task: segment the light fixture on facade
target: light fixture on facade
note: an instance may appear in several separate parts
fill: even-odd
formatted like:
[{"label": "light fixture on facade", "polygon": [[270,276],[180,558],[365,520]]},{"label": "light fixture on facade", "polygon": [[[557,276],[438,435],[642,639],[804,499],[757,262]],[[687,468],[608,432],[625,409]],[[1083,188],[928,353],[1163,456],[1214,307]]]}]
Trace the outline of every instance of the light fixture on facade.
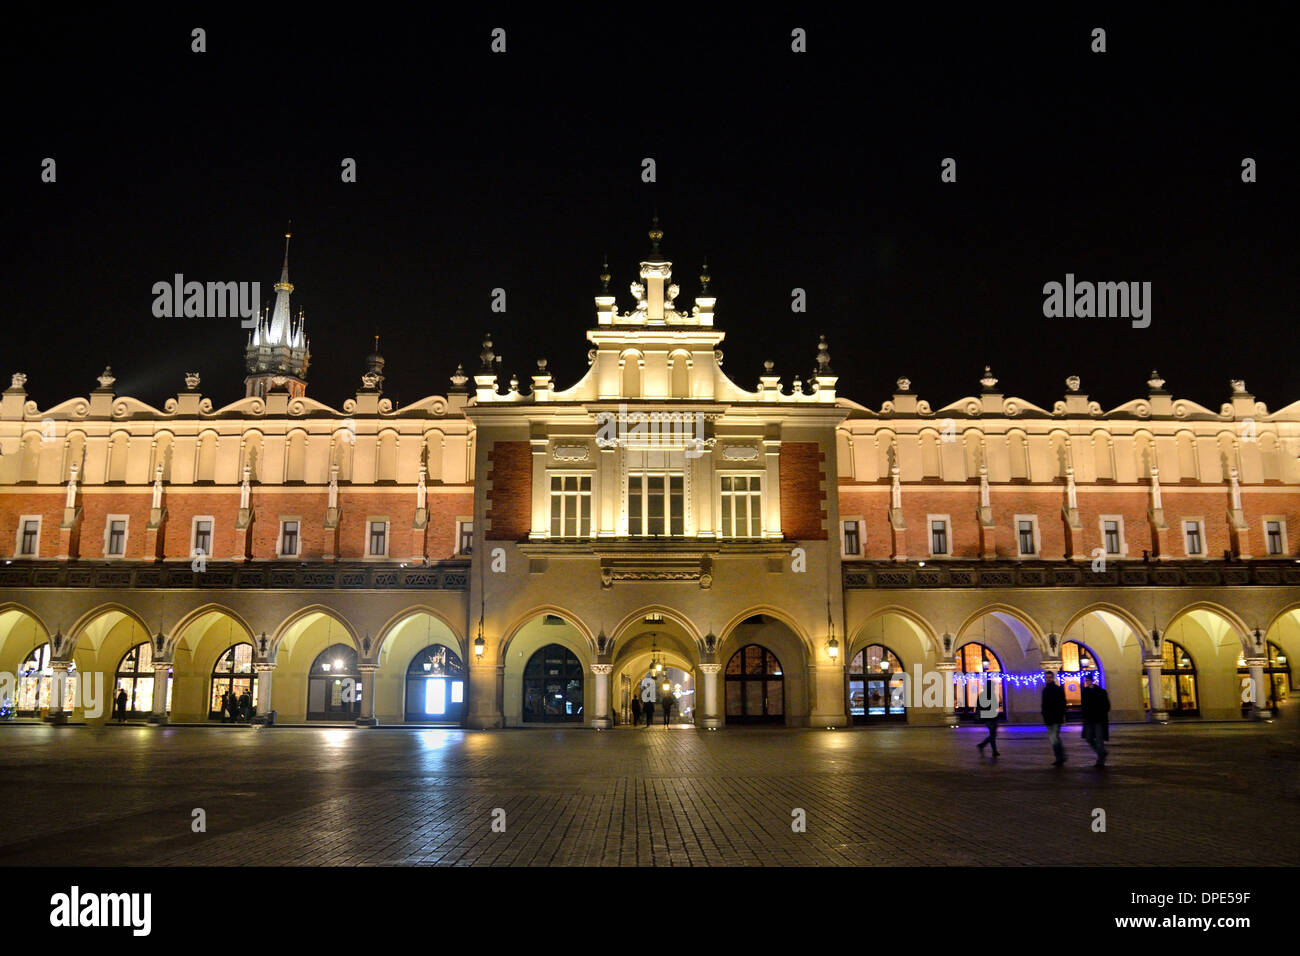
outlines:
[{"label": "light fixture on facade", "polygon": [[838,660],[839,648],[839,643],[835,635],[833,620],[831,614],[829,590],[827,596],[828,638],[825,646],[829,657],[833,663]]}]

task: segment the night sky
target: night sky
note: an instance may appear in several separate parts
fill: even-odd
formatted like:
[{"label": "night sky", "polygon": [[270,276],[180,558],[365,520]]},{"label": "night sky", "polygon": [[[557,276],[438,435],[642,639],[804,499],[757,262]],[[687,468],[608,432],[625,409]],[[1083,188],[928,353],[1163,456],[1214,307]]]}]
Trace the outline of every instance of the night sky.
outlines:
[{"label": "night sky", "polygon": [[[727,372],[751,389],[768,357],[786,381],[813,369],[818,333],[827,334],[841,394],[877,409],[903,374],[935,408],[974,392],[987,362],[1005,391],[1051,409],[1072,373],[1105,409],[1143,394],[1153,365],[1175,393],[1218,409],[1236,376],[1273,410],[1298,399],[1296,262],[1295,37],[1274,7],[1140,21],[1120,12],[946,13],[924,7],[914,20],[890,21],[885,13],[749,17],[742,23],[654,5],[623,22],[612,12],[541,21],[503,13],[458,20],[420,14],[335,18],[319,6],[294,14],[149,13],[133,24],[121,10],[8,24],[2,248],[4,373],[27,371],[29,393],[42,408],[90,390],[106,362],[118,377],[117,390],[161,406],[195,369],[218,406],[242,396],[244,332],[236,319],[154,319],[152,285],[179,272],[198,281],[260,281],[267,301],[278,275],[286,220],[294,221],[290,270],[313,349],[307,394],[336,407],[354,393],[374,333],[388,362],[386,394],[404,404],[445,390],[457,362],[474,372],[483,331],[491,330],[505,372],[526,380],[544,355],[562,388],[584,374],[602,253],[608,253],[621,310],[627,310],[652,211],[658,210],[682,305],[692,304],[704,256],[709,257]],[[1134,330],[1126,319],[1044,319],[1042,285],[1071,274],[1094,281],[1151,281],[1152,326]],[[790,30],[807,29],[809,53],[790,53]],[[791,288],[807,290],[808,314],[791,315]],[[1094,26],[1107,28],[1108,53],[1089,52]],[[208,53],[190,53],[192,27],[206,28]],[[507,54],[490,53],[490,30],[507,29]],[[492,288],[507,289],[508,313],[489,311]],[[340,182],[342,158],[357,159],[358,183]],[[57,159],[57,184],[40,182],[41,160]],[[957,159],[958,182],[940,182],[942,158]],[[642,158],[657,160],[658,183],[640,181]],[[1242,184],[1241,160],[1256,159],[1259,182]]]}]

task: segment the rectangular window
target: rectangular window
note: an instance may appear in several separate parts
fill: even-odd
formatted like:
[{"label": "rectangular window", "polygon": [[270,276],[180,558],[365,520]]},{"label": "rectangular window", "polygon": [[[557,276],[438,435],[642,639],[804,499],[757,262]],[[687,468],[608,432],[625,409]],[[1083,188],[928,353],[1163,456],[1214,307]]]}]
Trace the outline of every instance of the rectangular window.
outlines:
[{"label": "rectangular window", "polygon": [[932,556],[944,556],[949,554],[948,520],[944,519],[930,519],[930,548]]},{"label": "rectangular window", "polygon": [[1105,553],[1112,555],[1117,555],[1121,553],[1121,538],[1118,520],[1103,520],[1103,527],[1104,545]]},{"label": "rectangular window", "polygon": [[300,524],[298,520],[282,520],[281,525],[280,548],[280,555],[284,557],[293,557],[299,555],[299,534]]},{"label": "rectangular window", "polygon": [[641,474],[630,475],[628,480],[629,524],[629,536],[657,536],[670,535],[679,536],[684,534],[684,476],[680,473],[649,472]]},{"label": "rectangular window", "polygon": [[200,554],[207,556],[212,555],[212,532],[213,522],[211,518],[195,518],[194,522],[191,555]]},{"label": "rectangular window", "polygon": [[844,555],[849,556],[858,556],[862,554],[859,521],[845,521],[843,525],[844,541]]},{"label": "rectangular window", "polygon": [[18,552],[20,556],[35,557],[38,555],[40,518],[23,518],[21,522],[20,540]]},{"label": "rectangular window", "polygon": [[387,522],[382,520],[369,521],[369,556],[387,556],[386,543]]},{"label": "rectangular window", "polygon": [[1032,556],[1037,553],[1036,540],[1036,521],[1031,517],[1016,516],[1017,537],[1020,556]]},{"label": "rectangular window", "polygon": [[1203,545],[1201,525],[1199,521],[1184,521],[1184,530],[1186,553],[1190,556],[1199,556],[1203,554]]},{"label": "rectangular window", "polygon": [[124,556],[127,524],[126,518],[109,518],[107,530],[105,554],[111,556]]},{"label": "rectangular window", "polygon": [[1282,522],[1274,520],[1265,521],[1266,553],[1271,556],[1281,555],[1285,553]]},{"label": "rectangular window", "polygon": [[458,553],[462,555],[471,555],[473,544],[473,525],[472,521],[463,521],[458,523]]},{"label": "rectangular window", "polygon": [[591,475],[551,475],[551,538],[589,538],[591,531]]},{"label": "rectangular window", "polygon": [[761,479],[757,476],[728,476],[721,476],[721,529],[724,538],[743,537],[759,537],[761,533]]}]

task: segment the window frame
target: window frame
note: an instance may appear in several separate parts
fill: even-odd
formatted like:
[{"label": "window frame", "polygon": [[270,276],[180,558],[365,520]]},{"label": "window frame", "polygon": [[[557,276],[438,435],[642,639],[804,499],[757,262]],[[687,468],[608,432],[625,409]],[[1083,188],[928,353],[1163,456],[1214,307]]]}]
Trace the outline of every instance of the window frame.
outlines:
[{"label": "window frame", "polygon": [[[764,536],[765,530],[763,518],[766,504],[766,472],[758,469],[728,469],[716,472],[717,481],[716,485],[717,529],[718,537],[723,540],[761,540]],[[757,517],[758,530],[756,534],[735,535],[734,518],[734,503],[738,493],[734,490],[724,495],[721,482],[725,478],[742,478],[758,481],[757,514],[751,513],[751,519]],[[723,530],[723,508],[727,498],[731,499],[733,522],[733,533],[728,537]],[[683,477],[683,534],[685,534],[685,481]],[[754,497],[753,491],[747,490],[742,494],[752,502]],[[666,512],[665,519],[667,526],[670,512]],[[673,536],[669,531],[665,536]]]},{"label": "window frame", "polygon": [[[1285,516],[1270,516],[1266,515],[1263,519],[1265,555],[1269,557],[1286,557],[1289,553],[1289,546]],[[1269,541],[1268,525],[1272,523],[1278,524],[1280,535],[1280,550],[1276,552],[1268,551]]]},{"label": "window frame", "polygon": [[[106,516],[103,543],[103,557],[107,559],[122,559],[126,556],[129,539],[129,515],[123,514],[110,514]],[[109,549],[112,537],[112,524],[119,519],[123,524],[121,548],[121,553],[110,553]]]},{"label": "window frame", "polygon": [[[1204,559],[1208,557],[1208,544],[1206,539],[1204,517],[1182,517],[1180,521],[1180,528],[1186,557]],[[1188,525],[1195,525],[1200,551],[1193,554],[1189,547],[1188,530]]]},{"label": "window frame", "polygon": [[[302,554],[302,520],[300,515],[288,515],[279,517],[279,526],[276,544],[276,557],[281,558],[300,558]],[[284,551],[285,531],[285,525],[292,522],[296,524],[295,538],[297,547],[293,553]]]},{"label": "window frame", "polygon": [[215,518],[210,515],[194,515],[191,521],[191,529],[190,546],[187,558],[194,558],[198,537],[198,525],[200,521],[207,521],[209,525],[208,534],[209,538],[208,547],[204,554],[204,558],[213,558],[212,545],[215,538]]},{"label": "window frame", "polygon": [[[627,515],[628,536],[635,538],[684,538],[686,533],[686,468],[648,467],[628,470],[626,474],[625,494],[628,502]],[[648,530],[651,518],[649,512],[650,495],[649,490],[649,478],[663,478],[665,482],[664,509],[662,517],[665,531],[657,535]],[[682,533],[677,535],[672,532],[672,478],[679,478],[682,483]],[[631,483],[634,478],[642,478],[641,503],[641,518],[643,530],[632,530]],[[718,505],[720,509],[721,482],[717,484]],[[717,535],[721,536],[720,510]],[[735,474],[749,474],[742,471]]]},{"label": "window frame", "polygon": [[[1098,519],[1103,553],[1108,557],[1126,557],[1128,553],[1127,543],[1123,516],[1116,514],[1101,514]],[[1106,524],[1109,520],[1117,523],[1119,542],[1119,551],[1112,551],[1107,547],[1106,538]]]},{"label": "window frame", "polygon": [[[390,557],[391,545],[391,523],[388,516],[371,515],[366,518],[366,538],[365,555],[367,559],[384,559]],[[374,538],[374,527],[377,523],[383,525],[383,535],[384,549],[382,553],[376,553],[372,550]]]},{"label": "window frame", "polygon": [[[953,553],[952,526],[950,515],[946,514],[928,514],[926,519],[928,551],[931,557],[952,557]],[[934,522],[942,522],[944,526],[944,537],[946,550],[939,552],[934,550],[934,533],[933,526]]]},{"label": "window frame", "polygon": [[[1039,559],[1042,553],[1041,538],[1037,514],[1018,514],[1013,517],[1015,539],[1017,543],[1017,557],[1022,558],[1028,558]],[[1021,531],[1020,524],[1025,521],[1030,522],[1034,551],[1026,553],[1021,546]]]},{"label": "window frame", "polygon": [[[455,520],[455,534],[452,554],[460,556],[472,556],[473,540],[473,516],[458,516]],[[470,539],[468,551],[464,546],[464,540],[467,526]]]},{"label": "window frame", "polygon": [[[853,516],[845,517],[841,516],[840,524],[841,552],[842,558],[853,559],[865,558],[865,532],[863,519],[859,516]],[[858,551],[851,553],[847,549],[847,539],[846,528],[849,524],[854,526],[858,544]]]},{"label": "window frame", "polygon": [[[595,472],[589,469],[548,469],[546,473],[546,519],[547,538],[557,540],[585,540],[595,536],[597,508],[596,494],[597,482]],[[575,524],[578,533],[572,538],[566,537],[563,533],[567,510],[566,496],[574,496],[577,509]],[[561,510],[558,529],[560,534],[555,534],[552,523],[553,502],[556,495],[561,497]],[[589,500],[587,534],[582,533],[581,499],[585,494]],[[573,478],[577,484],[573,491],[566,490],[564,486],[567,478]],[[561,480],[561,488],[557,491],[552,487],[556,478]],[[581,482],[585,478],[588,482],[587,491],[582,491]]]},{"label": "window frame", "polygon": [[[43,523],[43,515],[36,515],[25,514],[19,516],[16,533],[14,552],[14,559],[38,559],[40,555],[41,538]],[[25,527],[28,521],[36,521],[36,526],[34,548],[32,553],[23,552],[23,542],[25,535]]]}]

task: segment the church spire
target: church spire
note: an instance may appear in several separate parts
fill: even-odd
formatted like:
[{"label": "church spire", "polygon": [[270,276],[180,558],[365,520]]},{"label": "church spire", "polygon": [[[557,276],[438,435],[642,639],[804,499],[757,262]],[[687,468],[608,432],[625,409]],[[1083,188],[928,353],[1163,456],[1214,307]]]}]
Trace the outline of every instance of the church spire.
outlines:
[{"label": "church spire", "polygon": [[288,254],[291,232],[285,231],[285,252],[280,281],[275,284],[276,300],[265,342],[273,346],[292,344],[292,318],[290,308],[290,295],[295,287],[289,282],[288,269]]},{"label": "church spire", "polygon": [[271,389],[284,390],[295,396],[304,395],[306,373],[309,360],[309,343],[305,335],[305,318],[301,310],[295,323],[290,306],[290,297],[294,289],[288,275],[288,256],[291,228],[284,233],[285,247],[280,280],[273,286],[277,296],[268,320],[265,310],[258,320],[246,349],[246,395],[264,397]]}]

